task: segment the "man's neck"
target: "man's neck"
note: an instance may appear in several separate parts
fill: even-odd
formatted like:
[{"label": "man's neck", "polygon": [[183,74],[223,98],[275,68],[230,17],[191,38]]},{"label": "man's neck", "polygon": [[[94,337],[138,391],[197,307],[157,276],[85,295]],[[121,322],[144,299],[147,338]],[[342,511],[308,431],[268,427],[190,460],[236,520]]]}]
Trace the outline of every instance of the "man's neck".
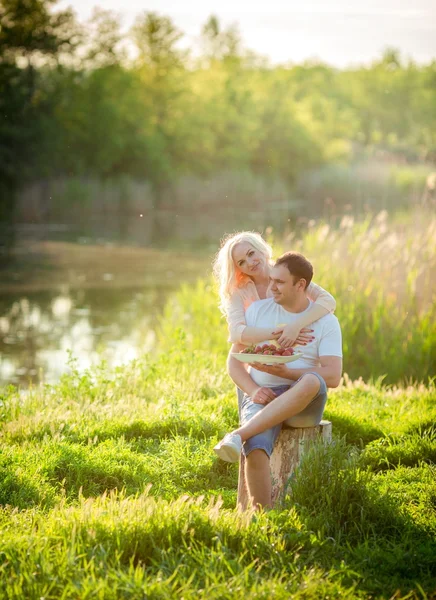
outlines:
[{"label": "man's neck", "polygon": [[298,299],[293,303],[290,305],[284,305],[283,303],[282,307],[289,312],[295,313],[299,313],[303,312],[308,308],[310,304],[310,300],[304,295],[303,297]]}]

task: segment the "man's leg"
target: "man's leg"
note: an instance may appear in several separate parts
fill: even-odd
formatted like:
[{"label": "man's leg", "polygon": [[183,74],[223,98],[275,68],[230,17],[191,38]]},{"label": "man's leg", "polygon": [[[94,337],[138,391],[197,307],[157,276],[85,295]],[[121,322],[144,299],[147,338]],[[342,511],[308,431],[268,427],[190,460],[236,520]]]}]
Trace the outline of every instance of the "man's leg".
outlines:
[{"label": "man's leg", "polygon": [[[250,505],[256,508],[266,508],[271,507],[271,491],[270,456],[281,428],[281,424],[251,438],[244,443],[242,450],[245,456],[245,478]],[[255,415],[264,410],[264,406],[253,402],[250,397],[244,394],[238,394],[240,422],[243,425],[251,420]],[[284,390],[289,386],[282,386],[278,393]]]},{"label": "man's leg", "polygon": [[321,386],[321,380],[317,375],[310,373],[303,376],[294,386],[277,397],[249,420],[242,424],[242,426],[232,432],[239,435],[243,442],[279,424],[303,411],[318,394]]},{"label": "man's leg", "polygon": [[271,496],[272,492],[270,468],[270,457],[261,449],[255,449],[246,457],[245,464],[245,478],[248,491],[249,501],[250,505],[257,509],[262,508],[271,508]]},{"label": "man's leg", "polygon": [[[249,495],[250,503],[256,508],[268,508],[272,506],[271,500],[272,488],[270,470],[270,454],[260,449],[254,449],[248,455],[247,452],[251,447],[260,445],[259,441],[266,432],[256,435],[244,443],[244,450],[246,454],[245,477]],[[327,398],[327,387],[323,379],[315,374],[319,382],[318,389],[312,396],[304,409],[293,417],[287,419],[286,424],[293,427],[311,427],[317,425],[321,420]],[[280,428],[276,426],[268,431],[273,432],[273,442],[271,446],[271,451]],[[257,411],[252,414],[252,418],[258,413],[262,411]],[[246,424],[247,420],[241,420],[242,425]],[[277,389],[278,395],[284,389]],[[314,386],[314,390],[318,386]]]}]

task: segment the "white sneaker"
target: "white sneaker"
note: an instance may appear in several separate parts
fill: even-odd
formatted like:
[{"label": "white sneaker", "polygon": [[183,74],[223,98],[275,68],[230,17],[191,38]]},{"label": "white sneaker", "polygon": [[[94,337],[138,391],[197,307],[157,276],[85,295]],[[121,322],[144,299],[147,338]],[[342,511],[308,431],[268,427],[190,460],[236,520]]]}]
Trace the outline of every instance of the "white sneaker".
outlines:
[{"label": "white sneaker", "polygon": [[242,447],[242,442],[241,438],[238,434],[228,433],[224,437],[214,448],[214,450],[218,457],[225,461],[233,463],[238,461],[239,459]]}]

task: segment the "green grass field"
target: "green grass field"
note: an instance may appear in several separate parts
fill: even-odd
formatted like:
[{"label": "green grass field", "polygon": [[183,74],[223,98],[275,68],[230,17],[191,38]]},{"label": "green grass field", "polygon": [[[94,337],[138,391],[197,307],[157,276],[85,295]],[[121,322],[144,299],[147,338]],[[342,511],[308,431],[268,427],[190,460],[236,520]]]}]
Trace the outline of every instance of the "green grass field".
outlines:
[{"label": "green grass field", "polygon": [[56,386],[31,389],[24,394],[12,387],[0,391],[0,599],[64,599],[269,598],[326,599],[339,598],[436,599],[436,311],[435,306],[436,220],[413,218],[391,225],[381,218],[357,226],[346,221],[338,232],[324,227],[313,228],[301,242],[284,241],[296,249],[302,248],[317,268],[315,280],[335,294],[344,337],[344,383],[330,394],[325,416],[333,422],[334,440],[330,447],[316,446],[305,457],[282,506],[265,514],[239,514],[235,509],[238,466],[218,461],[211,450],[218,439],[238,422],[234,389],[225,372],[226,326],[219,313],[212,283],[206,279],[182,288],[165,307],[159,326],[155,352],[111,373],[104,364],[90,372],[78,373],[72,360],[71,370]]}]

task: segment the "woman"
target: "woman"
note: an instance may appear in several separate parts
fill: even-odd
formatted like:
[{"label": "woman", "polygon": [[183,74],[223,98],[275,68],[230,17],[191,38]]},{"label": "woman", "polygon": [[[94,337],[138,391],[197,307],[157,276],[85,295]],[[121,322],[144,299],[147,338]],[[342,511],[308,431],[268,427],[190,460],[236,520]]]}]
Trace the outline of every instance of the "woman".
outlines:
[{"label": "woman", "polygon": [[309,325],[329,313],[334,311],[336,307],[335,299],[321,287],[311,282],[307,289],[307,296],[313,303],[294,324],[283,327],[279,324],[273,329],[263,329],[246,326],[245,311],[252,302],[272,296],[269,287],[270,276],[269,272],[272,256],[272,248],[258,233],[248,231],[230,235],[224,239],[213,265],[214,274],[219,284],[220,307],[227,319],[229,330],[229,342],[249,345],[275,338],[282,347],[289,347],[297,342],[303,345],[311,339]]}]

